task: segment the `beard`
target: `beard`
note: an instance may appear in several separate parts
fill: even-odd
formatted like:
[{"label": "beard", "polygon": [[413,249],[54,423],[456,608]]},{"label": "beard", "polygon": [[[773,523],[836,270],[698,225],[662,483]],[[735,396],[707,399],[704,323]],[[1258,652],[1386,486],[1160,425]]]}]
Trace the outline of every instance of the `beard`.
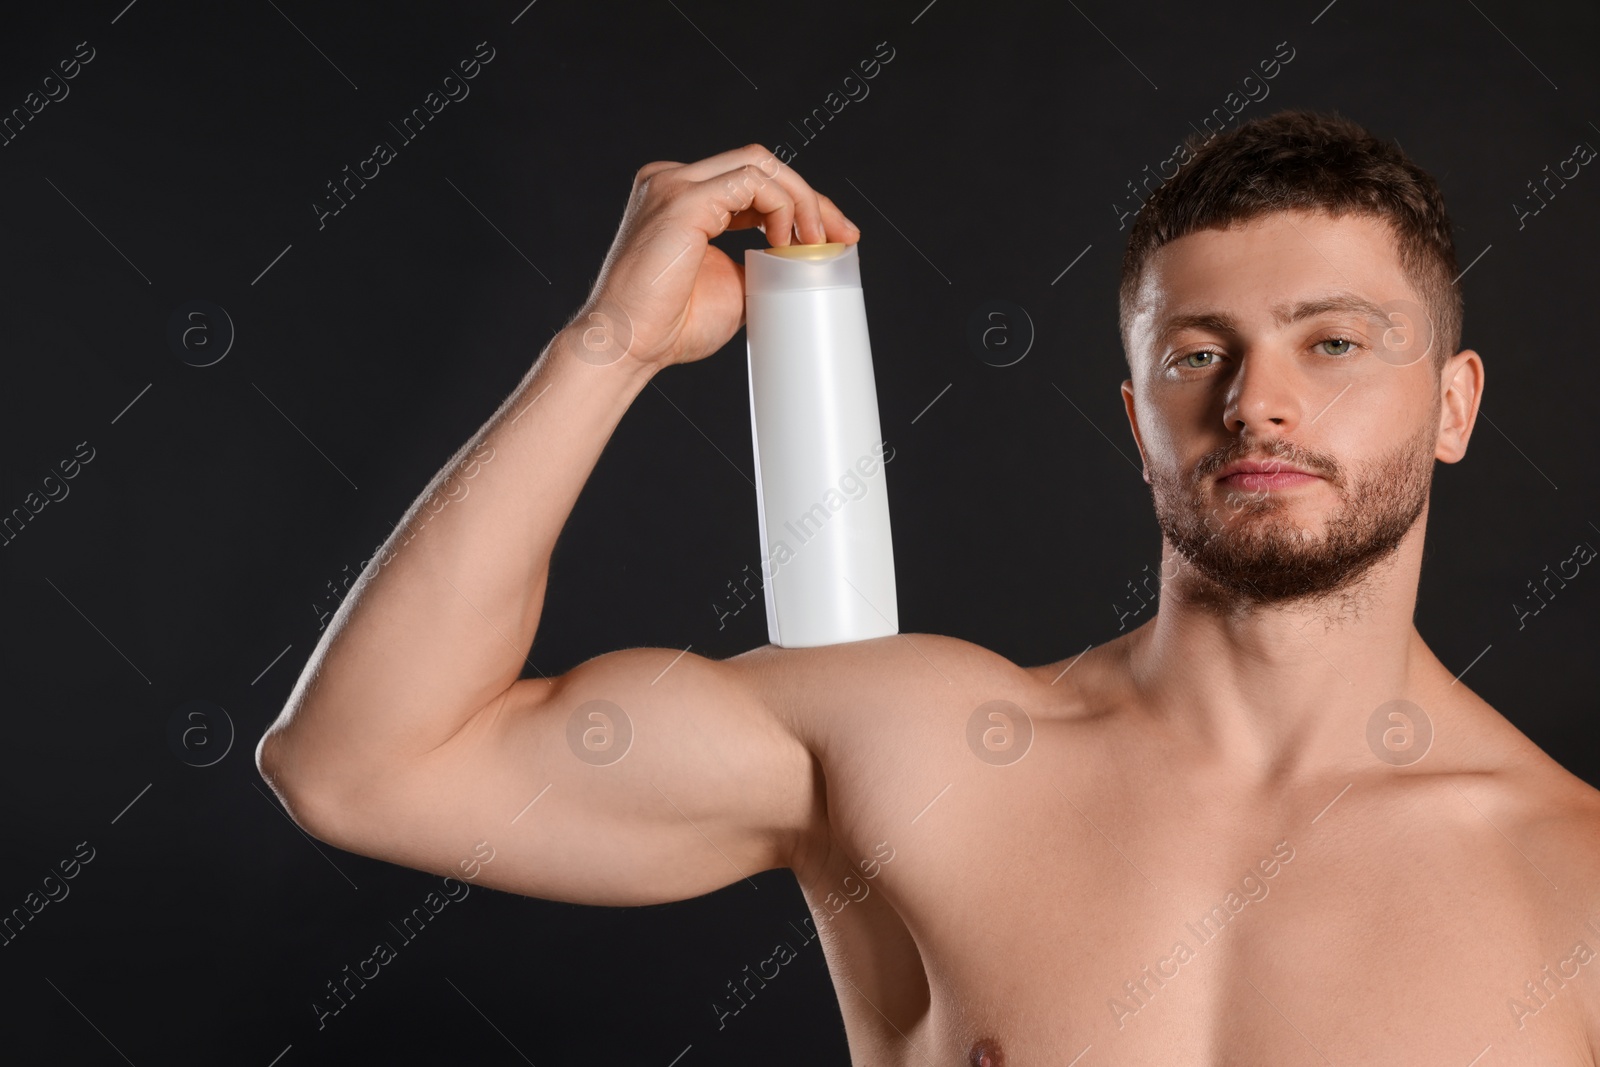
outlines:
[{"label": "beard", "polygon": [[1292,504],[1279,492],[1230,490],[1225,507],[1235,513],[1230,523],[1215,517],[1226,509],[1209,504],[1211,475],[1250,450],[1238,440],[1202,458],[1188,479],[1151,469],[1152,492],[1158,523],[1166,539],[1190,566],[1191,578],[1178,587],[1193,602],[1220,611],[1305,601],[1354,600],[1361,580],[1375,564],[1395,551],[1426,508],[1432,476],[1438,412],[1421,430],[1373,462],[1348,473],[1334,457],[1279,442],[1266,443],[1264,461],[1280,460],[1322,476],[1340,497],[1327,516],[1320,538],[1288,518]]}]

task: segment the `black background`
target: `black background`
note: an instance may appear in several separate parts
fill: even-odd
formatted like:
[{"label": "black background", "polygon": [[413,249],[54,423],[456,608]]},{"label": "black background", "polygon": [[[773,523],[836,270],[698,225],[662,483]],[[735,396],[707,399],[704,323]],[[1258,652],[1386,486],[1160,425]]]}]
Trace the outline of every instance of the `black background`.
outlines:
[{"label": "black background", "polygon": [[[587,293],[642,162],[696,159],[752,141],[797,147],[794,167],[863,227],[862,263],[890,472],[902,630],[952,633],[1033,665],[1114,637],[1125,584],[1158,559],[1159,538],[1122,409],[1114,292],[1127,188],[1286,40],[1295,57],[1235,122],[1291,105],[1335,110],[1395,139],[1441,182],[1454,219],[1467,306],[1463,343],[1486,357],[1487,394],[1467,460],[1437,469],[1416,624],[1442,661],[1560,761],[1595,783],[1596,579],[1585,571],[1520,630],[1514,605],[1579,542],[1600,543],[1593,450],[1594,250],[1600,177],[1587,168],[1520,229],[1514,204],[1580,141],[1600,146],[1594,5],[1318,0],[1304,4],[793,4],[661,3],[213,4],[115,0],[7,18],[0,42],[0,109],[10,111],[84,40],[97,55],[0,155],[5,325],[2,509],[17,507],[83,441],[95,457],[0,553],[6,617],[2,912],[10,912],[85,840],[96,858],[0,952],[8,1050],[61,1063],[335,1064],[411,1055],[430,1062],[682,1064],[845,1061],[841,1017],[816,943],[720,1032],[709,1003],[807,913],[790,874],[779,870],[691,902],[636,910],[563,906],[479,888],[449,907],[322,1030],[310,1005],[440,881],[313,842],[294,828],[258,777],[250,755],[319,637],[318,604],[371,554],[431,475],[492,411]],[[742,333],[718,356],[662,374],[615,433],[561,539],[534,662],[551,675],[605,650],[647,644],[724,657],[766,641],[759,603],[718,624],[715,602],[759,555]],[[484,40],[496,53],[470,87],[320,231],[312,207],[345,164],[353,166]],[[238,332],[226,359],[188,366],[166,342],[172,313],[193,299],[222,306]],[[990,299],[1023,307],[1037,334],[1025,360],[994,368],[967,344],[968,321]],[[237,736],[210,767],[168,741],[174,714],[191,699],[222,707]],[[808,145],[791,129],[883,42],[894,58]],[[221,749],[227,725],[212,712],[209,754]]]}]

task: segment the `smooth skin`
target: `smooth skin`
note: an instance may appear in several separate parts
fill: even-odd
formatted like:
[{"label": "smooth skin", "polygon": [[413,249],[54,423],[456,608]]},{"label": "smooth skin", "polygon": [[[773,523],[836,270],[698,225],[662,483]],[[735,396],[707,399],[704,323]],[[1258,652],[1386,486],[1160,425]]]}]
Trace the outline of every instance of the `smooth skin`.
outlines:
[{"label": "smooth skin", "polygon": [[[410,541],[397,533],[341,607],[257,753],[258,765],[300,826],[340,848],[437,873],[453,874],[487,840],[496,858],[476,869],[478,883],[537,897],[615,906],[693,898],[773,867],[793,869],[819,928],[856,1064],[890,1065],[1171,1064],[1596,1064],[1600,1038],[1600,858],[1600,794],[1559,766],[1441,664],[1412,625],[1427,513],[1341,597],[1219,609],[1204,580],[1165,539],[1159,608],[1143,625],[1078,656],[1030,668],[946,635],[910,634],[813,649],[760,648],[720,661],[670,648],[630,648],[595,657],[559,677],[518,679],[540,623],[552,547],[611,432],[653,374],[722,349],[743,323],[742,267],[709,242],[726,229],[761,226],[772,244],[858,240],[859,230],[791,169],[756,144],[694,163],[644,166],[590,301],[413,507]],[[1484,389],[1483,360],[1469,349],[1436,364],[1376,358],[1384,331],[1354,311],[1274,315],[1332,294],[1418,302],[1385,226],[1371,218],[1286,212],[1172,241],[1152,257],[1131,327],[1125,409],[1149,479],[1182,479],[1221,447],[1257,458],[1289,444],[1352,475],[1409,440],[1431,441],[1434,460],[1462,459]],[[1272,523],[1315,541],[1353,483],[1323,479],[1271,491],[1273,511],[1229,508],[1230,488],[1211,481],[1203,492],[1232,537]],[[1398,698],[1423,708],[1434,737],[1423,759],[1401,767],[1378,758],[1367,739],[1374,709]],[[634,733],[625,757],[599,766],[569,748],[569,719],[593,699],[621,707]],[[1013,763],[980,760],[967,742],[974,710],[1001,699],[1025,710],[1033,741]],[[1166,328],[1207,311],[1211,325]]]}]

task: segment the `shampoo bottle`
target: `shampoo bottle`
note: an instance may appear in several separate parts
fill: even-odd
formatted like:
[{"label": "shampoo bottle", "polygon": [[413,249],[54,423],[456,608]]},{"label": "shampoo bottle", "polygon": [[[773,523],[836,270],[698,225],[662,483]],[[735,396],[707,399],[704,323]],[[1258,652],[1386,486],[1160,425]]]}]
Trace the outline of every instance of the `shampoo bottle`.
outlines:
[{"label": "shampoo bottle", "polygon": [[746,250],[745,255],[746,325],[758,509],[769,642],[784,647],[812,647],[898,634],[898,615],[885,467],[894,452],[882,439],[856,244],[826,243]]}]

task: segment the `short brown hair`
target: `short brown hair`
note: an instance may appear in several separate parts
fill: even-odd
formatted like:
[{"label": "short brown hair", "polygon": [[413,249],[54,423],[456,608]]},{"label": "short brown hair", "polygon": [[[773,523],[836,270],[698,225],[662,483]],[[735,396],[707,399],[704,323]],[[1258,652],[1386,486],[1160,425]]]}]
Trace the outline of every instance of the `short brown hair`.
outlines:
[{"label": "short brown hair", "polygon": [[1437,371],[1459,346],[1463,310],[1451,224],[1437,183],[1392,141],[1379,139],[1357,123],[1341,117],[1304,110],[1283,110],[1218,134],[1193,134],[1184,141],[1186,161],[1145,203],[1134,222],[1123,259],[1119,292],[1119,322],[1126,357],[1132,362],[1129,340],[1134,307],[1148,258],[1164,244],[1197,231],[1222,228],[1282,210],[1318,211],[1335,216],[1353,212],[1386,220],[1397,242],[1402,269],[1420,296],[1434,324],[1432,363]]}]

